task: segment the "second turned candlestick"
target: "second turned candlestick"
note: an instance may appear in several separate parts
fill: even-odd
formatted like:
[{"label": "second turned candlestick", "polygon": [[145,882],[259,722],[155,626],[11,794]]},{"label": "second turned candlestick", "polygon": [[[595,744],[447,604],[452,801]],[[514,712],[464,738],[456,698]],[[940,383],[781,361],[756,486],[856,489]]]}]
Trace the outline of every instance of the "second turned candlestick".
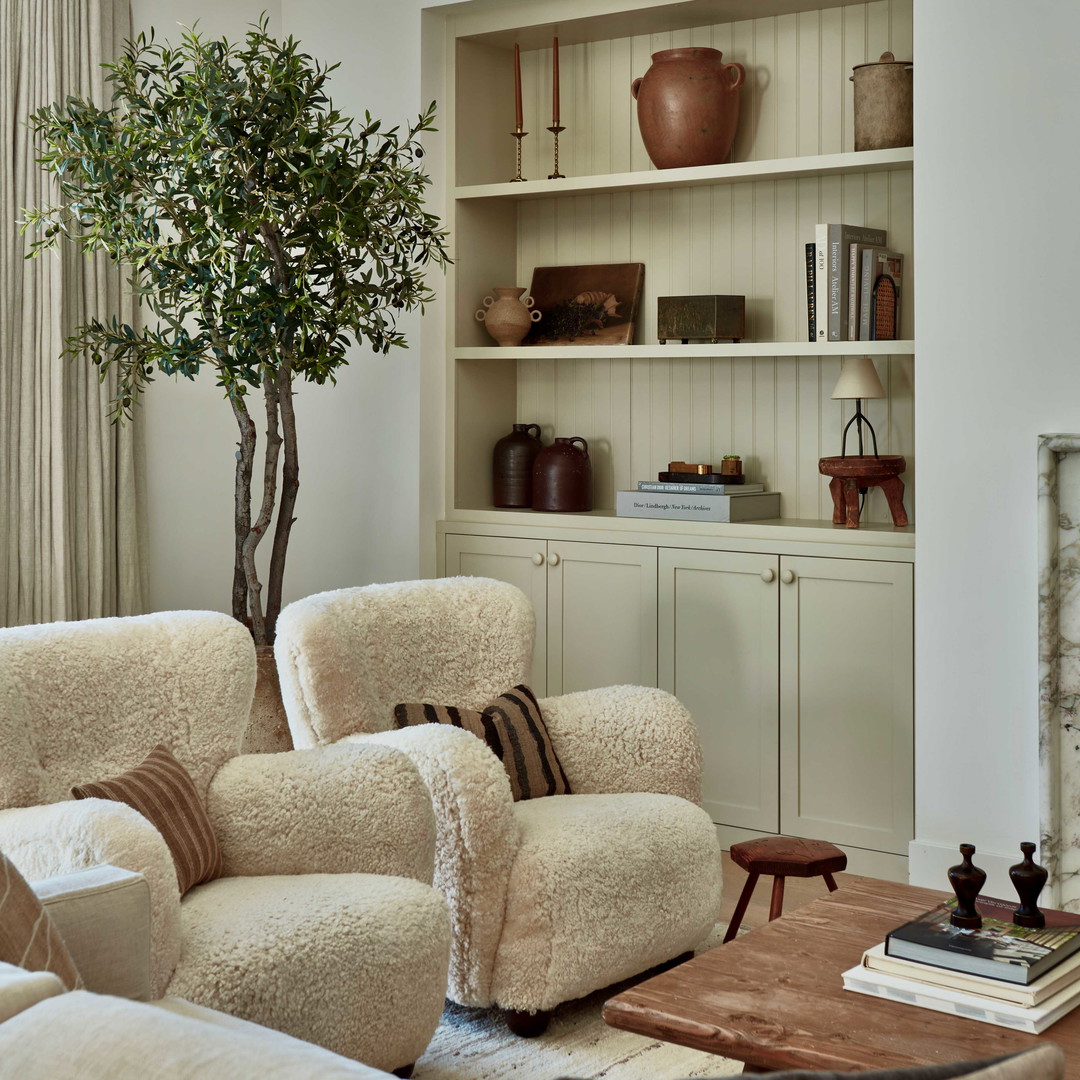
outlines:
[{"label": "second turned candlestick", "polygon": [[510,134],[516,139],[516,175],[512,178],[511,182],[522,182],[526,179],[522,176],[522,140],[528,133],[519,127]]},{"label": "second turned candlestick", "polygon": [[565,176],[559,172],[559,133],[565,130],[565,127],[556,123],[546,129],[552,133],[554,140],[554,172],[547,177],[553,179],[565,178]]}]

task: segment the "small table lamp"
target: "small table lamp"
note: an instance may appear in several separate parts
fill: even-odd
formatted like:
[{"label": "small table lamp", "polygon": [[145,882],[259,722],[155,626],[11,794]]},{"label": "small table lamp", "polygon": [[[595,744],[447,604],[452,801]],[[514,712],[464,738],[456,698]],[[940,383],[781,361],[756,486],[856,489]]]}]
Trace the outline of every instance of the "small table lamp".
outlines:
[{"label": "small table lamp", "polygon": [[858,452],[860,456],[864,454],[863,425],[869,430],[873,442],[875,458],[879,456],[875,432],[870,422],[862,411],[861,402],[865,399],[884,399],[887,395],[870,357],[854,357],[846,360],[831,396],[832,400],[856,400],[855,413],[843,429],[841,456],[846,456],[846,440],[849,428],[855,423],[858,437]]},{"label": "small table lamp", "polygon": [[[819,472],[831,477],[830,488],[834,504],[833,523],[859,528],[859,498],[871,486],[880,486],[887,499],[894,525],[906,526],[908,522],[902,499],[904,486],[898,476],[906,470],[906,461],[902,455],[879,455],[875,431],[860,407],[862,400],[886,398],[886,392],[869,357],[848,358],[845,362],[831,397],[835,400],[852,400],[856,402],[855,413],[843,429],[840,457],[827,457],[819,460]],[[858,442],[858,455],[846,456],[846,437],[853,423],[856,427]],[[873,446],[873,456],[864,455],[863,426],[869,430]]]}]

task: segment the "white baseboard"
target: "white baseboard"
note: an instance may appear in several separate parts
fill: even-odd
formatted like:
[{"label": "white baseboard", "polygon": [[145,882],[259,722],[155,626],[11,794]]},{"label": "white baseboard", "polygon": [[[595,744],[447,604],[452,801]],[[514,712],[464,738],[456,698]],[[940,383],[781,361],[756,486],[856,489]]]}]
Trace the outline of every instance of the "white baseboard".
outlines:
[{"label": "white baseboard", "polygon": [[[959,845],[946,845],[914,840],[909,845],[909,862],[910,884],[950,892],[947,872],[949,868],[960,863]],[[979,848],[973,859],[974,864],[987,872],[987,881],[982,891],[986,895],[1006,900],[1015,899],[1015,891],[1008,876],[1009,867],[1019,862],[1021,857],[1019,852],[1006,854],[983,850]]]}]

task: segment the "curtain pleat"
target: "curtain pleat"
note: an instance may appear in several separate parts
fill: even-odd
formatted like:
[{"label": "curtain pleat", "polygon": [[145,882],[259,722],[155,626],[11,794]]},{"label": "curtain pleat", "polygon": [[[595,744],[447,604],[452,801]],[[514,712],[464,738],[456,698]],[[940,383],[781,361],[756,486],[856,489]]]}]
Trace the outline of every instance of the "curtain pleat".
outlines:
[{"label": "curtain pleat", "polygon": [[111,373],[102,383],[86,357],[63,359],[64,339],[92,315],[134,323],[134,300],[122,272],[101,254],[88,259],[69,243],[33,260],[25,259],[32,237],[18,232],[23,209],[57,201],[54,181],[38,166],[27,123],[32,112],[76,94],[107,106],[112,92],[101,64],[118,56],[131,31],[130,0],[0,0],[0,495],[0,626],[142,612],[148,596],[140,423],[111,424],[105,411],[117,384]]}]

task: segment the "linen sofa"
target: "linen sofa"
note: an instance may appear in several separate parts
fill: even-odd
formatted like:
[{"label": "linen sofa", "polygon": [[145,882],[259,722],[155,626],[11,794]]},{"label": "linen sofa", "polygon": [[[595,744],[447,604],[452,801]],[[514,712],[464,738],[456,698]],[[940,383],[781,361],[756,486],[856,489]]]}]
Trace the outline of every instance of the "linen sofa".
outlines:
[{"label": "linen sofa", "polygon": [[[238,755],[254,690],[255,654],[249,633],[231,618],[212,612],[169,612],[154,615],[0,629],[0,847],[28,878],[44,878],[107,862],[142,874],[148,883],[151,908],[149,994],[176,996],[270,1027],[380,1068],[405,1069],[422,1053],[438,1023],[444,1000],[449,947],[448,905],[432,887],[435,824],[426,787],[408,757],[385,746],[356,747],[345,753],[317,749],[265,755]],[[173,858],[162,834],[129,805],[97,798],[71,801],[71,786],[130,770],[157,744],[166,744],[191,777],[220,845],[223,874],[181,895]]]},{"label": "linen sofa", "polygon": [[507,770],[480,738],[453,725],[428,723],[391,731],[395,704],[432,703],[474,710],[529,678],[535,625],[531,604],[521,589],[494,579],[463,577],[343,589],[312,596],[285,607],[279,618],[275,651],[291,735],[297,747],[394,746],[413,759],[431,790],[437,821],[436,884],[450,900],[453,928],[449,997],[463,1005],[503,1007],[513,1031],[538,1035],[553,1007],[688,953],[704,940],[720,915],[721,853],[714,826],[700,805],[701,750],[691,716],[674,697],[654,688],[622,686],[545,698],[538,705],[572,793],[513,801]]}]

